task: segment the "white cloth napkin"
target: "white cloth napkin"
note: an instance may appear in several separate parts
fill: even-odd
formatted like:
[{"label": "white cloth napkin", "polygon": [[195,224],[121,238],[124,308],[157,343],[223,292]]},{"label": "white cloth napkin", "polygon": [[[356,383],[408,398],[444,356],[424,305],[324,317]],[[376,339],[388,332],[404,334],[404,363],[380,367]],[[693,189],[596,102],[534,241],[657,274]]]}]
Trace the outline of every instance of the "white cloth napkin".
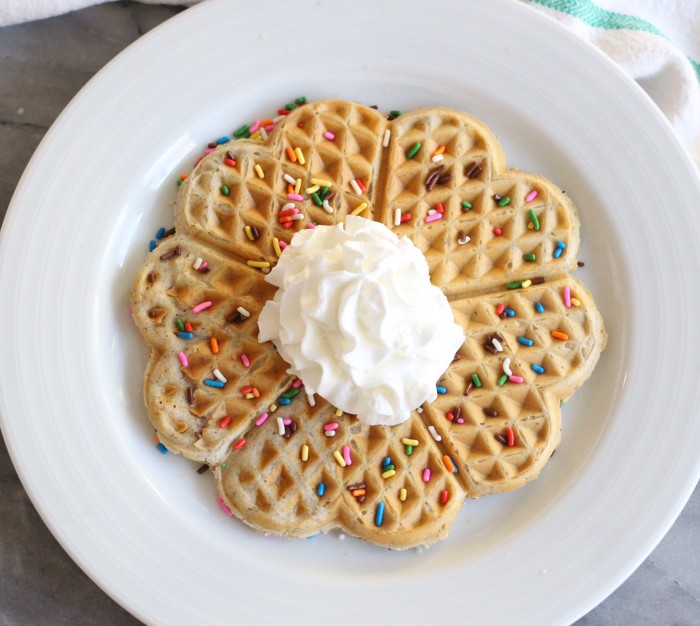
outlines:
[{"label": "white cloth napkin", "polygon": [[[551,16],[600,49],[612,59],[648,93],[668,119],[696,162],[700,167],[700,0],[595,0],[523,0],[533,7]],[[101,3],[107,0],[0,0],[0,26],[43,18]],[[194,4],[200,0],[141,0],[153,4]]]}]

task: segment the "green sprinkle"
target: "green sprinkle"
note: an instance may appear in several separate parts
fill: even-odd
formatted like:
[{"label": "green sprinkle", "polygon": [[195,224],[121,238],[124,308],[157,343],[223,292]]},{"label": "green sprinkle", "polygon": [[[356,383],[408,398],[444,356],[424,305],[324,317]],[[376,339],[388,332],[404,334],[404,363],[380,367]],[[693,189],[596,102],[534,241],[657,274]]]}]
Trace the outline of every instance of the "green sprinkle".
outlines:
[{"label": "green sprinkle", "polygon": [[323,205],[323,201],[317,192],[313,192],[315,193],[312,193],[312,198],[314,202],[317,206],[321,206]]},{"label": "green sprinkle", "polygon": [[291,398],[296,396],[299,392],[299,388],[293,388],[282,394],[281,398]]},{"label": "green sprinkle", "polygon": [[511,201],[510,197],[506,197],[508,196],[501,198],[498,203],[498,206],[501,207],[507,206]]},{"label": "green sprinkle", "polygon": [[326,196],[330,190],[330,187],[323,187],[319,195],[322,200],[325,199]]},{"label": "green sprinkle", "polygon": [[507,289],[518,289],[522,287],[522,281],[514,281],[516,282],[511,282],[506,285]]},{"label": "green sprinkle", "polygon": [[390,110],[390,115],[394,117],[398,117],[401,115],[401,111],[397,110],[392,110],[391,112]]},{"label": "green sprinkle", "polygon": [[533,253],[529,253],[531,254],[525,254],[523,255],[523,259],[526,261],[535,261],[536,259],[536,255]]},{"label": "green sprinkle", "polygon": [[226,463],[222,463],[220,466],[220,468],[224,469],[228,466],[227,465]]},{"label": "green sprinkle", "polygon": [[250,126],[247,124],[245,124],[242,126],[233,133],[234,137],[239,138],[243,137],[244,136],[249,136],[249,131],[248,133]]},{"label": "green sprinkle", "polygon": [[508,375],[504,374],[498,379],[497,384],[499,387],[503,386],[508,379]]},{"label": "green sprinkle", "polygon": [[220,189],[221,193],[225,196],[229,196],[230,192],[229,187],[225,185],[222,185]]},{"label": "green sprinkle", "polygon": [[181,186],[184,181],[182,179],[178,179],[176,182],[176,183],[178,187]]},{"label": "green sprinkle", "polygon": [[297,108],[297,105],[295,103],[291,102],[284,105],[284,108],[289,111],[292,111]]},{"label": "green sprinkle", "polygon": [[473,206],[471,202],[465,200],[461,202],[461,206],[469,210],[473,208]]},{"label": "green sprinkle", "polygon": [[422,146],[421,142],[416,142],[411,148],[406,155],[409,159],[414,157],[418,152]]},{"label": "green sprinkle", "polygon": [[176,316],[175,321],[177,326],[180,331],[183,332],[185,331],[185,326],[183,322],[177,317]]},{"label": "green sprinkle", "polygon": [[411,445],[407,445],[405,451],[407,456],[411,456],[413,453],[413,446]]},{"label": "green sprinkle", "polygon": [[538,219],[534,212],[534,210],[530,209],[529,214],[533,224],[534,230],[539,231],[540,229],[540,224]]},{"label": "green sprinkle", "polygon": [[389,464],[389,465],[383,467],[382,469],[383,473],[384,471],[395,470],[395,466],[393,464]]},{"label": "green sprinkle", "polygon": [[304,104],[307,102],[307,98],[304,96],[303,96],[295,99],[295,104],[300,105]]},{"label": "green sprinkle", "polygon": [[483,385],[479,377],[475,372],[471,377],[475,387],[479,388]]}]

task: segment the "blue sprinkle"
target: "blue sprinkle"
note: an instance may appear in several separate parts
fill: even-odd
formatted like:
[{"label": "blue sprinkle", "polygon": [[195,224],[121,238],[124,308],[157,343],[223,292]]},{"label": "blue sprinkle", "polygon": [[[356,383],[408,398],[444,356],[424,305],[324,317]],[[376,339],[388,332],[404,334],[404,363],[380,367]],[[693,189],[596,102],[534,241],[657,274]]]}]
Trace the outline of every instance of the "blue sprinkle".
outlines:
[{"label": "blue sprinkle", "polygon": [[223,388],[224,387],[224,383],[218,380],[214,380],[206,379],[208,380],[204,380],[204,384],[208,386],[219,388]]},{"label": "blue sprinkle", "polygon": [[192,339],[193,337],[193,333],[191,332],[179,332],[178,335],[179,338],[186,339]]},{"label": "blue sprinkle", "polygon": [[452,457],[448,455],[454,467],[455,468],[453,473],[456,474],[460,473],[457,465]]},{"label": "blue sprinkle", "polygon": [[533,341],[525,337],[518,337],[518,342],[526,346],[531,346],[533,345]]},{"label": "blue sprinkle", "polygon": [[160,228],[159,228],[155,236],[156,240],[158,240],[162,239],[166,231],[167,230],[163,227],[162,227]]},{"label": "blue sprinkle", "polygon": [[442,386],[436,386],[437,393],[442,394],[446,394],[447,392],[447,391],[446,387]]},{"label": "blue sprinkle", "polygon": [[226,143],[230,141],[230,137],[226,136],[219,137],[216,141],[217,144],[222,144]]},{"label": "blue sprinkle", "polygon": [[168,450],[163,443],[158,443],[156,447],[163,455],[168,454]]},{"label": "blue sprinkle", "polygon": [[559,247],[558,247],[554,250],[554,254],[553,255],[555,259],[557,259],[562,255],[563,249]]},{"label": "blue sprinkle", "polygon": [[544,368],[537,364],[532,364],[531,366],[533,370],[534,371],[539,374],[543,374],[545,372]]},{"label": "blue sprinkle", "polygon": [[325,491],[325,484],[322,482],[318,484],[317,489],[317,495],[320,497],[324,495]]},{"label": "blue sprinkle", "polygon": [[383,462],[383,467],[385,467],[391,464],[391,458],[386,456]]},{"label": "blue sprinkle", "polygon": [[509,308],[506,308],[504,311],[508,317],[515,317],[516,314],[515,311]]},{"label": "blue sprinkle", "polygon": [[544,307],[541,302],[537,302],[535,306],[538,313],[542,313],[545,311]]},{"label": "blue sprinkle", "polygon": [[557,241],[557,248],[562,249],[562,250],[566,248],[566,244],[562,241]]},{"label": "blue sprinkle", "polygon": [[157,245],[155,240],[150,240],[149,245],[149,252],[151,252],[155,249]]},{"label": "blue sprinkle", "polygon": [[282,405],[289,405],[291,402],[291,398],[280,397],[277,401],[277,404]]},{"label": "blue sprinkle", "polygon": [[384,503],[380,502],[377,506],[375,518],[375,525],[379,527],[382,526],[383,522],[384,510]]}]

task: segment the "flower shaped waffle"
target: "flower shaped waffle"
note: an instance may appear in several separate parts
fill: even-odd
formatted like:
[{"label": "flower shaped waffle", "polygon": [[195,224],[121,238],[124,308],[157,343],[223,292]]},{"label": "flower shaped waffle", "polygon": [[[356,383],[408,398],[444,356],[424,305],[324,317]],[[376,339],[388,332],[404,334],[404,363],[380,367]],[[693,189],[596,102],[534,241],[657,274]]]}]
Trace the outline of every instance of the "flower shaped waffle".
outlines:
[{"label": "flower shaped waffle", "polygon": [[[244,139],[219,147],[198,164],[181,188],[176,205],[176,232],[149,255],[131,287],[134,321],[152,350],[145,375],[145,396],[150,418],[164,446],[213,467],[223,505],[255,529],[300,538],[336,527],[380,545],[399,548],[431,543],[445,536],[464,499],[517,488],[538,475],[560,438],[560,406],[591,374],[606,341],[602,320],[587,289],[569,273],[575,266],[580,234],[575,209],[563,193],[547,179],[507,169],[498,141],[484,125],[466,114],[441,108],[419,110],[390,121],[372,109],[344,101],[324,101],[300,107],[286,117],[264,143]],[[414,412],[408,421],[395,427],[367,426],[318,398],[312,407],[299,380],[293,379],[271,343],[257,342],[257,316],[275,289],[263,280],[293,233],[312,224],[334,224],[350,213],[380,221],[399,235],[407,235],[426,255],[433,283],[445,291],[466,341],[438,384],[438,399]]]}]

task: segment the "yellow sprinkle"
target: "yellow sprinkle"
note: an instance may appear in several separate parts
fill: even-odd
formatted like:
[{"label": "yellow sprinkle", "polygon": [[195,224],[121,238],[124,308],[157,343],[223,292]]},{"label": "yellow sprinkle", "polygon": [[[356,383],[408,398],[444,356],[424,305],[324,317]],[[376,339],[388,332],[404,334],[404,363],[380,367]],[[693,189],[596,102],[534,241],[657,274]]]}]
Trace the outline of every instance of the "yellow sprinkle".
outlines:
[{"label": "yellow sprinkle", "polygon": [[581,304],[580,300],[574,297],[571,297],[571,304],[576,307],[580,306]]},{"label": "yellow sprinkle", "polygon": [[406,438],[402,438],[401,441],[402,444],[408,446],[415,446],[419,445],[419,441],[414,439]]},{"label": "yellow sprinkle", "polygon": [[527,226],[529,228],[527,229],[533,230],[534,228],[534,226],[532,222],[529,222]]},{"label": "yellow sprinkle", "polygon": [[343,457],[340,452],[337,449],[334,453],[334,456],[336,460],[341,467],[346,467],[346,463]]},{"label": "yellow sprinkle", "polygon": [[396,471],[393,469],[389,470],[388,470],[382,473],[382,478],[386,479],[395,475]]},{"label": "yellow sprinkle", "polygon": [[247,263],[250,267],[261,268],[269,268],[270,266],[270,262],[264,261],[258,261],[248,260]]},{"label": "yellow sprinkle", "polygon": [[300,179],[296,179],[295,188],[295,193],[298,194],[299,194],[300,190],[301,190],[302,180]]},{"label": "yellow sprinkle", "polygon": [[368,206],[368,202],[363,202],[355,208],[351,213],[351,215],[356,216],[360,214],[366,210]]},{"label": "yellow sprinkle", "polygon": [[311,183],[320,187],[331,187],[332,183],[328,181],[321,179],[315,178],[311,178]]},{"label": "yellow sprinkle", "polygon": [[245,395],[245,399],[252,399],[256,396],[252,393],[248,393]]},{"label": "yellow sprinkle", "polygon": [[254,140],[262,140],[262,136],[260,132],[258,131],[249,137]]},{"label": "yellow sprinkle", "polygon": [[275,237],[274,239],[273,237],[273,246],[276,256],[280,258],[282,251],[279,244],[279,239]]},{"label": "yellow sprinkle", "polygon": [[528,280],[523,281],[521,287],[524,288],[531,286],[532,282],[530,279],[526,279]]},{"label": "yellow sprinkle", "polygon": [[258,164],[256,164],[254,168],[256,170],[255,171],[260,179],[264,179],[265,176],[261,166]]},{"label": "yellow sprinkle", "polygon": [[250,226],[245,226],[245,233],[249,240],[254,241],[254,236],[252,230]]},{"label": "yellow sprinkle", "polygon": [[269,412],[272,413],[276,411],[278,407],[277,406],[277,405],[273,403],[269,408]]},{"label": "yellow sprinkle", "polygon": [[314,185],[305,189],[305,193],[310,194],[311,194],[319,190],[320,188],[320,186],[316,184],[317,185]]},{"label": "yellow sprinkle", "polygon": [[304,462],[308,461],[309,453],[309,449],[308,445],[304,444],[302,447],[301,452],[301,460]]},{"label": "yellow sprinkle", "polygon": [[295,148],[295,153],[297,157],[298,161],[301,165],[305,165],[305,159],[303,153],[299,147]]},{"label": "yellow sprinkle", "polygon": [[335,415],[339,417],[343,415],[343,413],[342,409],[337,408],[335,412]]},{"label": "yellow sprinkle", "polygon": [[400,489],[399,496],[400,501],[405,501],[407,497],[407,491],[405,488],[401,488],[403,489]]}]

